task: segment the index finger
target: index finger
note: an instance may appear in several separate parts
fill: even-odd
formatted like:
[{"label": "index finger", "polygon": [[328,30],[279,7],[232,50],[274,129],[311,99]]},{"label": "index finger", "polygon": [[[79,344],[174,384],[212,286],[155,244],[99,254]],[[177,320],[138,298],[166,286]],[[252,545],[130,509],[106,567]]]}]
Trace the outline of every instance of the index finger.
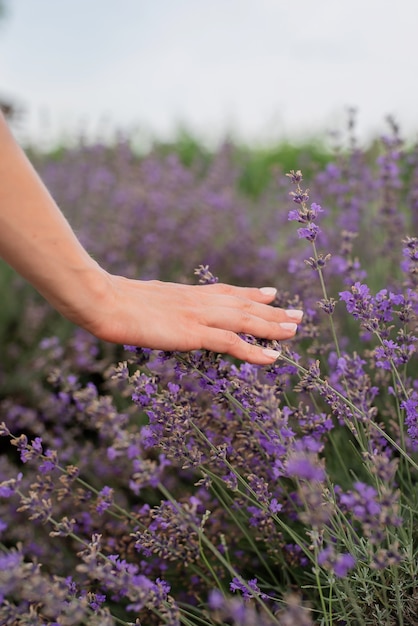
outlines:
[{"label": "index finger", "polygon": [[259,288],[249,287],[243,287],[231,285],[223,283],[212,283],[214,284],[199,285],[195,287],[209,291],[215,294],[232,296],[264,303],[269,303],[273,301],[277,293],[277,289],[274,287],[263,287]]}]

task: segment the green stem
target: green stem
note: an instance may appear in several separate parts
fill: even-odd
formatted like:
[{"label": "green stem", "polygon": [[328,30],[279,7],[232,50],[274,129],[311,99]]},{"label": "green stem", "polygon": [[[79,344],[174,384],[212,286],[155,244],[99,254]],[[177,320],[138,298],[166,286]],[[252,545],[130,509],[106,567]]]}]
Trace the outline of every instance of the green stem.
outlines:
[{"label": "green stem", "polygon": [[[320,385],[326,385],[352,410],[354,415],[358,414],[361,420],[367,420],[369,424],[375,428],[408,462],[414,469],[418,470],[418,466],[403,448],[398,444],[376,423],[371,420],[357,407],[347,398],[337,390],[329,385],[329,384],[319,376],[315,378]],[[307,369],[302,366],[292,359],[282,354],[280,358],[291,364],[301,371],[305,375],[309,373]]]},{"label": "green stem", "polygon": [[[320,568],[317,564],[314,568],[314,573],[321,606],[324,619],[325,619],[325,624],[328,626],[329,622],[328,617],[328,613],[325,599],[322,588],[320,574]],[[318,553],[317,549],[315,549],[315,559],[317,562]]]},{"label": "green stem", "polygon": [[[212,488],[214,495],[223,507],[224,511],[228,512],[228,514],[252,547],[260,562],[266,570],[271,578],[277,582],[277,580],[268,563],[260,552],[251,535],[246,528],[240,521],[237,516],[233,512],[232,507],[229,505],[234,501],[227,493],[218,477],[214,474],[208,472],[208,474],[217,485],[219,488],[219,492],[213,485]],[[224,500],[224,496],[229,499],[229,503]]]},{"label": "green stem", "polygon": [[[197,525],[191,523],[191,527],[202,537],[202,542],[205,543],[206,547],[210,550],[232,577],[236,577],[247,590],[251,594],[253,594],[253,590],[249,587],[247,583],[228,561],[224,557]],[[263,609],[274,623],[280,626],[280,623],[261,597],[257,595],[254,598],[256,601]],[[161,483],[157,486],[161,492],[173,505],[180,514],[183,514],[182,508]]]},{"label": "green stem", "polygon": [[[179,602],[178,601],[178,605],[182,613],[180,619],[182,623],[193,626],[197,626],[196,622],[205,626],[213,626],[213,621],[209,622],[203,617],[191,611],[196,608],[185,603]],[[191,619],[196,620],[191,622],[187,618],[189,615]]]},{"label": "green stem", "polygon": [[[228,391],[222,391],[220,393],[236,411],[236,415],[243,426],[245,423],[241,416],[245,415],[250,423],[254,420],[247,408]],[[213,386],[213,380],[198,368],[194,365],[189,363],[184,357],[179,354],[174,355],[178,361],[185,365],[197,374],[211,386]],[[260,432],[265,436],[268,441],[272,441],[269,433],[265,430],[260,420],[256,423]],[[257,445],[259,452],[267,459],[268,457],[257,441]]]},{"label": "green stem", "polygon": [[[341,354],[338,340],[332,315],[331,313],[329,316],[331,331],[336,350],[338,356],[340,359]],[[319,278],[324,299],[329,300],[325,283],[322,270],[319,266],[317,270],[318,272]],[[312,244],[315,261],[318,261],[318,255],[316,246],[314,241]]]},{"label": "green stem", "polygon": [[[292,540],[299,545],[305,554],[312,562],[313,556],[309,550],[304,545],[302,538],[291,528],[278,516],[274,513],[271,512],[257,500],[257,495],[247,482],[235,469],[227,459],[223,458],[222,460],[228,468],[235,476],[240,484],[253,496],[255,505],[271,516],[273,520],[277,522],[281,529],[288,533]],[[191,420],[190,424],[199,435],[213,451],[217,451],[216,447],[212,443],[200,429]]]}]

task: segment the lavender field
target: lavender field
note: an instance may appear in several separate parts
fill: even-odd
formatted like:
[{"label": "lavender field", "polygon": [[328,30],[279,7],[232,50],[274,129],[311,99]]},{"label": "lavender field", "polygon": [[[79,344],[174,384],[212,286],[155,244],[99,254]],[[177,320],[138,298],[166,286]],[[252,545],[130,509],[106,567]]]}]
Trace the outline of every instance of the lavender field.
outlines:
[{"label": "lavender field", "polygon": [[388,122],[387,133],[366,150],[356,143],[355,130],[326,156],[299,150],[292,165],[279,159],[257,176],[254,161],[227,141],[213,153],[196,150],[188,160],[174,146],[137,156],[128,142],[66,148],[53,155],[31,155],[40,174],[90,253],[109,270],[131,277],[186,282],[224,282],[252,286],[277,286],[276,306],[305,310],[296,338],[275,347],[282,355],[273,366],[263,367],[237,362],[209,352],[170,353],[106,344],[61,320],[36,293],[6,267],[0,267],[2,284],[0,402],[0,625],[258,626],[363,625],[412,626],[418,624],[418,392],[417,332],[418,294],[418,145],[405,143],[395,122]]}]

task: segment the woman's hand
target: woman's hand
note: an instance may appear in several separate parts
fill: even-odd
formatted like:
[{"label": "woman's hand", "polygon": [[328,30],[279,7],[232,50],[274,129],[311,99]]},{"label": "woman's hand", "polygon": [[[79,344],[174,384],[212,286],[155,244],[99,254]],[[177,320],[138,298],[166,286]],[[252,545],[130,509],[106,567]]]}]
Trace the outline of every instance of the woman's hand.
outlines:
[{"label": "woman's hand", "polygon": [[236,287],[224,284],[196,285],[187,285],[155,281],[139,281],[109,274],[103,271],[101,285],[96,282],[96,291],[89,306],[82,307],[82,313],[67,315],[75,322],[99,338],[107,341],[169,351],[188,351],[196,349],[204,349],[227,354],[242,360],[257,364],[270,364],[279,356],[278,352],[250,344],[241,338],[238,333],[243,333],[270,340],[285,340],[293,336],[302,317],[302,311],[296,310],[286,311],[269,305],[274,299],[276,291],[273,287],[264,289]]}]

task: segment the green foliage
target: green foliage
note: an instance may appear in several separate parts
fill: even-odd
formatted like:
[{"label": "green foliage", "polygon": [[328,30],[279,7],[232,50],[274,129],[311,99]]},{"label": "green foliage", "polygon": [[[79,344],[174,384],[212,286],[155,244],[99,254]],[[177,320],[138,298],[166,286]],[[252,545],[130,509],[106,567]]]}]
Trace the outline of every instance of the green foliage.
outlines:
[{"label": "green foliage", "polygon": [[285,141],[266,148],[239,148],[237,156],[239,162],[242,167],[242,173],[240,179],[240,190],[252,197],[259,197],[270,183],[275,172],[287,172],[293,168],[296,162],[304,172],[307,179],[311,178],[313,174],[322,169],[333,158],[333,154],[321,143],[309,141],[300,145]]},{"label": "green foliage", "polygon": [[182,164],[189,167],[198,162],[208,164],[211,157],[211,151],[196,137],[185,129],[180,129],[177,134],[176,138],[172,141],[163,142],[158,140],[153,143],[153,151],[162,156],[166,156],[170,154],[176,154],[179,158]]}]

